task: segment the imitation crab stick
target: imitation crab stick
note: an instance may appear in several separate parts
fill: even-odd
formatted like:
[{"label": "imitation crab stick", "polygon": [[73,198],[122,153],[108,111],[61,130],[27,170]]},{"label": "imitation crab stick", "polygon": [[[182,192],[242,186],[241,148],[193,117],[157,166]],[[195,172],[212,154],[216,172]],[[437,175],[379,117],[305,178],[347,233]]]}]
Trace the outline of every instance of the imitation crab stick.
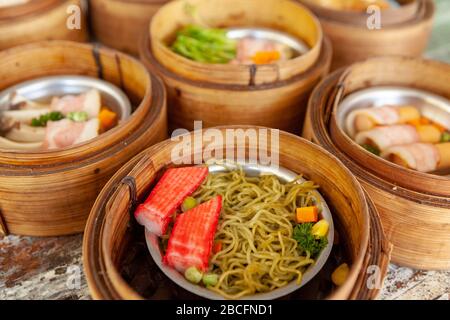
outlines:
[{"label": "imitation crab stick", "polygon": [[318,210],[317,206],[308,206],[310,207],[305,207],[297,208],[296,211],[296,217],[297,223],[301,223],[316,222],[318,221]]},{"label": "imitation crab stick", "polygon": [[217,196],[206,202],[203,203],[188,211],[177,216],[174,226],[170,235],[166,252],[163,262],[181,272],[183,272],[190,268],[194,267],[203,272],[207,271],[209,264],[209,259],[212,252],[213,243],[222,205],[222,200],[221,196]]},{"label": "imitation crab stick", "polygon": [[183,167],[181,168],[172,168],[167,170],[154,188],[145,202],[139,206],[135,212],[135,217],[137,221],[151,232],[159,236],[163,235],[166,231],[168,225],[172,218],[173,214],[187,196],[191,195],[201,184],[208,174],[208,167]]}]

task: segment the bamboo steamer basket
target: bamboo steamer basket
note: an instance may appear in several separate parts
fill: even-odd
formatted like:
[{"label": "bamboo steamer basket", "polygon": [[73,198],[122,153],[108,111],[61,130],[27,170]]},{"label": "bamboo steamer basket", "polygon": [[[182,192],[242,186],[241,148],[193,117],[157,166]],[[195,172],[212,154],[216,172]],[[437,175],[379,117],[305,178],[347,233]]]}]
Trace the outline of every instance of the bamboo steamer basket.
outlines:
[{"label": "bamboo steamer basket", "polygon": [[397,167],[383,160],[369,154],[363,155],[356,151],[354,146],[342,132],[339,132],[333,112],[337,100],[349,93],[364,88],[383,85],[392,85],[417,88],[449,98],[450,92],[447,86],[450,66],[439,62],[402,57],[382,57],[370,59],[334,73],[321,83],[314,91],[309,102],[308,112],[303,133],[304,137],[319,144],[337,156],[355,175],[369,194],[378,209],[386,233],[393,245],[392,261],[398,264],[419,269],[450,269],[450,198],[448,192],[449,178],[420,173]]},{"label": "bamboo steamer basket", "polygon": [[167,124],[164,86],[158,78],[150,75],[140,62],[122,53],[89,45],[63,41],[47,41],[18,47],[0,52],[0,90],[29,79],[52,75],[82,75],[100,78],[118,86],[126,93],[134,107],[132,116],[116,127],[94,139],[72,147],[49,151],[24,152],[7,150],[0,150],[0,214],[2,222],[1,230],[4,234],[9,233],[38,236],[50,236],[70,234],[83,231],[90,208],[102,187],[119,168],[137,153],[149,146],[166,138],[167,134]]},{"label": "bamboo steamer basket", "polygon": [[115,49],[136,55],[138,54],[139,42],[141,35],[146,31],[151,18],[162,5],[169,1],[167,0],[90,0],[90,20],[93,33],[97,40],[106,45]]},{"label": "bamboo steamer basket", "polygon": [[[378,266],[380,284],[387,270],[391,246],[385,237],[375,208],[356,180],[344,166],[331,154],[301,138],[281,131],[279,138],[279,152],[280,166],[296,172],[304,173],[306,177],[315,181],[321,186],[321,192],[332,209],[334,222],[343,226],[341,238],[346,238],[351,262],[351,271],[346,283],[330,295],[328,299],[375,299],[379,292],[379,287],[370,289],[367,285],[369,276],[367,271],[369,266]],[[137,156],[123,167],[108,183],[102,191],[92,209],[85,231],[83,242],[83,262],[91,294],[96,299],[144,299],[123,277],[119,270],[135,233],[143,233],[144,229],[136,225],[132,213],[137,202],[143,199],[163,169],[171,165],[171,152],[177,141],[166,140],[148,149]],[[223,148],[223,154],[240,151],[249,152],[255,146],[245,145]],[[254,129],[258,127],[242,126],[216,127],[223,135],[227,129]],[[185,158],[202,157],[204,149],[197,147]],[[260,142],[257,150],[266,150]]]},{"label": "bamboo steamer basket", "polygon": [[[366,10],[362,11],[348,10],[338,10],[317,4],[317,0],[299,0],[306,4],[316,15],[322,19],[332,20],[355,25],[366,25],[368,17]],[[398,1],[401,6],[397,7],[392,7],[381,10],[381,20],[382,26],[388,26],[406,22],[413,19],[417,14],[420,8],[421,0],[402,0]]]},{"label": "bamboo steamer basket", "polygon": [[[202,120],[204,127],[232,124],[258,125],[282,129],[287,131],[298,132],[298,125],[304,118],[306,100],[313,87],[328,71],[331,59],[331,47],[328,41],[323,39],[320,25],[314,16],[303,7],[291,1],[283,0],[270,0],[262,2],[257,0],[239,1],[211,0],[191,0],[187,2],[196,8],[199,16],[195,19],[183,10],[186,1],[174,1],[163,7],[154,17],[150,25],[149,35],[141,41],[140,54],[141,59],[148,68],[161,75],[168,89],[169,103],[169,120],[171,129],[181,128],[194,129],[194,120]],[[267,27],[281,30],[301,38],[312,48],[304,55],[288,61],[265,65],[227,65],[205,64],[189,60],[172,52],[167,45],[179,27],[200,20],[210,26],[231,27],[243,27],[248,26]]]},{"label": "bamboo steamer basket", "polygon": [[[47,40],[66,40],[83,42],[88,40],[88,34],[85,13],[85,6],[83,0],[31,0],[24,4],[0,9],[0,50],[11,47],[32,42]],[[72,13],[67,11],[72,6],[76,6],[80,9],[80,29],[68,29],[66,25],[67,21]]]},{"label": "bamboo steamer basket", "polygon": [[[347,22],[338,18],[343,14],[335,11],[337,10],[328,10],[329,15],[321,15],[321,13],[310,6],[308,1],[299,0],[312,9],[319,17],[325,35],[330,38],[333,46],[333,55],[332,70],[372,57],[383,55],[400,55],[416,57],[420,57],[426,48],[429,40],[432,28],[435,9],[433,0],[416,0],[416,4],[412,3],[408,6],[402,9],[393,9],[391,14],[381,16],[382,29],[376,30],[370,30],[367,26],[367,19],[370,15],[366,15],[366,20],[362,19],[360,15],[355,14],[355,18]],[[415,13],[411,18],[411,12]],[[401,19],[406,17],[410,19]],[[395,19],[388,19],[392,17]]]}]

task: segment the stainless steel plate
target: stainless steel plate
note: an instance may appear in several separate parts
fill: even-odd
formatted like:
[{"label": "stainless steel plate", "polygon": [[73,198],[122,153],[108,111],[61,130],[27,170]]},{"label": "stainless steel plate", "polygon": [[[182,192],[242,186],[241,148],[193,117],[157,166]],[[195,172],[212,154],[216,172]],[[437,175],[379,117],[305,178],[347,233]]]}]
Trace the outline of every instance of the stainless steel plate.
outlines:
[{"label": "stainless steel plate", "polygon": [[350,112],[356,109],[373,107],[375,108],[387,105],[412,105],[417,107],[420,111],[422,115],[439,124],[450,129],[450,101],[444,98],[428,92],[416,89],[402,87],[380,86],[361,90],[348,95],[341,101],[337,110],[336,118],[339,128],[348,134],[347,130],[345,126],[345,121]]},{"label": "stainless steel plate", "polygon": [[[320,254],[315,263],[308,268],[304,274],[300,285],[296,284],[296,279],[284,287],[265,293],[245,296],[241,299],[258,300],[266,300],[279,298],[289,294],[299,289],[311,280],[322,268],[325,264],[331,252],[334,239],[334,226],[332,216],[329,208],[322,196],[319,194],[322,205],[321,218],[326,219],[330,226],[328,234],[328,245]],[[193,284],[185,279],[183,275],[174,269],[163,264],[162,259],[162,255],[159,243],[159,238],[146,230],[145,235],[148,248],[153,259],[165,275],[177,284],[184,289],[204,298],[216,300],[224,300],[224,297],[206,288]],[[291,171],[283,168],[275,168],[266,166],[240,163],[239,164],[249,176],[257,176],[261,174],[273,174],[279,177],[284,182],[292,181],[299,175]],[[212,165],[208,167],[210,173],[215,173],[228,171],[223,165]],[[231,165],[227,164],[228,169],[234,167]]]},{"label": "stainless steel plate", "polygon": [[126,120],[131,114],[131,104],[128,98],[122,90],[110,83],[96,78],[81,76],[64,75],[66,76],[54,76],[38,78],[20,83],[0,92],[0,111],[9,108],[10,95],[16,93],[32,101],[44,101],[54,96],[58,96],[79,94],[87,91],[91,89],[96,89],[100,92],[102,99],[102,103],[118,114],[120,120]]},{"label": "stainless steel plate", "polygon": [[296,56],[302,55],[306,53],[310,50],[310,47],[303,41],[286,33],[270,29],[260,28],[230,28],[227,33],[227,37],[231,39],[241,39],[247,37],[269,40],[281,43],[288,46],[294,50]]}]

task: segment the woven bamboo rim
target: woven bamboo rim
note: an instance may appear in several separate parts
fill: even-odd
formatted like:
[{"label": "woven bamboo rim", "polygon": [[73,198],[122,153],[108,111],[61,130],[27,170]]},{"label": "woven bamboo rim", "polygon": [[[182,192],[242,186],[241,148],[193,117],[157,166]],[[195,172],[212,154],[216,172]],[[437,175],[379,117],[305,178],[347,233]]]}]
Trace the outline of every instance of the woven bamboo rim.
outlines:
[{"label": "woven bamboo rim", "polygon": [[[85,6],[83,0],[33,0],[22,5],[9,7],[0,9],[0,50],[20,45],[38,41],[51,40],[65,40],[81,42],[87,41],[89,37],[87,27]],[[70,6],[74,6],[81,8],[80,17],[80,29],[70,29],[66,26],[69,16],[72,12],[67,11]]]},{"label": "woven bamboo rim", "polygon": [[162,5],[168,2],[168,0],[90,0],[90,18],[93,34],[97,40],[106,45],[115,49],[136,55],[138,55],[139,41],[143,33],[147,33],[148,25],[152,17]]},{"label": "woven bamboo rim", "polygon": [[[389,240],[394,246],[392,254],[392,261],[400,265],[419,269],[442,270],[450,268],[450,201],[448,197],[423,193],[408,189],[393,183],[381,177],[357,163],[337,146],[330,135],[329,130],[333,107],[340,79],[344,73],[345,68],[334,72],[317,86],[310,98],[303,134],[305,138],[320,145],[338,157],[354,174],[368,193],[378,209],[384,229]],[[384,59],[403,59],[412,63],[419,61],[411,58],[387,58],[378,58],[380,62]],[[432,62],[423,60],[424,67]]]},{"label": "woven bamboo rim", "polygon": [[[321,6],[316,4],[314,0],[298,0],[304,4],[320,18],[360,26],[366,26],[368,16],[365,11],[361,12],[344,10],[336,10]],[[383,27],[403,23],[414,19],[423,4],[421,0],[404,0],[400,1],[402,6],[385,9],[381,11],[381,20]]]},{"label": "woven bamboo rim", "polygon": [[4,186],[0,191],[1,215],[5,225],[0,231],[18,234],[46,236],[75,233],[83,230],[89,209],[102,187],[121,165],[143,149],[167,137],[167,129],[165,91],[160,79],[150,75],[140,62],[124,54],[95,46],[61,41],[51,41],[27,45],[0,52],[0,66],[5,77],[1,83],[0,87],[5,88],[22,81],[42,76],[70,74],[98,77],[115,84],[125,91],[136,108],[130,118],[117,127],[88,142],[76,146],[53,151],[23,153],[4,150],[0,150],[0,184]]},{"label": "woven bamboo rim", "polygon": [[40,11],[45,10],[52,6],[56,5],[61,0],[30,0],[23,4],[1,8],[0,9],[0,20],[7,19],[14,19],[31,13],[35,13]]},{"label": "woven bamboo rim", "polygon": [[[83,244],[83,259],[89,286],[92,296],[96,299],[143,299],[121,276],[118,269],[123,251],[126,250],[130,227],[133,223],[128,212],[130,205],[130,186],[123,181],[134,181],[135,189],[140,199],[148,189],[149,183],[155,179],[155,173],[170,164],[170,151],[176,142],[166,141],[145,151],[136,157],[121,169],[109,182],[102,191],[92,209],[86,229]],[[298,162],[298,149],[283,150],[297,146],[307,153],[311,152],[324,162],[330,161],[329,165],[333,168],[332,172],[319,173],[315,180],[328,179],[330,174],[347,178],[333,181],[342,181],[342,189],[353,188],[345,197],[340,193],[336,193],[336,188],[332,186],[325,187],[325,195],[337,200],[335,206],[342,206],[341,210],[334,211],[343,219],[344,225],[348,225],[362,218],[360,227],[349,230],[349,241],[354,259],[351,274],[347,283],[332,294],[328,299],[367,299],[376,298],[380,288],[369,290],[366,285],[368,275],[366,271],[368,266],[375,264],[380,268],[382,278],[386,274],[389,259],[390,245],[386,240],[375,209],[370,201],[366,197],[354,179],[342,165],[327,153],[302,139],[286,133],[280,132],[281,165],[289,167],[288,163],[293,165],[298,170],[299,166],[310,167],[318,158]],[[250,128],[252,127],[235,127],[217,128],[222,131],[228,128]],[[340,215],[344,213],[357,216],[346,218]],[[308,175],[313,172],[308,168]]]},{"label": "woven bamboo rim", "polygon": [[[264,1],[254,0],[193,0],[185,1],[177,0],[163,6],[153,18],[150,27],[151,49],[157,61],[169,70],[187,79],[222,84],[243,85],[254,84],[258,85],[283,81],[308,70],[317,60],[320,54],[323,39],[322,32],[318,21],[305,7],[288,0],[268,0]],[[236,65],[204,64],[187,59],[173,52],[167,45],[181,26],[194,22],[194,18],[185,10],[187,3],[196,8],[195,12],[201,20],[212,26],[228,27],[247,26],[270,27],[283,30],[304,40],[311,48],[307,53],[291,60],[265,65],[252,66],[246,65]]]},{"label": "woven bamboo rim", "polygon": [[356,25],[319,17],[325,35],[329,37],[332,42],[334,52],[333,57],[332,70],[372,57],[383,55],[399,55],[415,57],[420,57],[426,49],[432,30],[435,7],[433,0],[420,0],[420,4],[419,9],[414,17],[406,22],[383,26],[379,29],[372,30],[367,27],[366,22],[362,25]]}]

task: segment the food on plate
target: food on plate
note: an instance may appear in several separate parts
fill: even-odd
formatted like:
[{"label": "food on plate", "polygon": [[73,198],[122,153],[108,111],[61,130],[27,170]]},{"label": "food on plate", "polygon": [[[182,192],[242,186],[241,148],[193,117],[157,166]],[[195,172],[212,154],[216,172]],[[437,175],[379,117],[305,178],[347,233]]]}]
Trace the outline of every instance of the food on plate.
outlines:
[{"label": "food on plate", "polygon": [[395,106],[390,105],[380,107],[356,109],[350,112],[345,119],[345,129],[349,136],[365,149],[370,152],[387,160],[404,167],[422,172],[431,172],[450,169],[450,153],[449,149],[450,137],[450,127],[448,119],[443,119],[442,114],[426,109],[423,114],[418,107],[410,105],[403,105]]},{"label": "food on plate", "polygon": [[188,25],[177,32],[176,38],[171,47],[173,51],[189,59],[199,62],[217,64],[226,64],[230,63],[237,64],[267,64],[290,59],[294,56],[294,51],[289,46],[273,40],[250,37],[246,37],[239,39],[234,39],[228,38],[228,29],[213,28],[209,28],[193,25]]},{"label": "food on plate", "polygon": [[184,167],[182,168],[172,168],[167,170],[157,184],[143,204],[139,205],[135,213],[136,220],[148,230],[153,233],[159,236],[163,235],[166,231],[174,213],[184,200],[194,192],[208,175],[208,167]]},{"label": "food on plate", "polygon": [[359,132],[369,130],[377,126],[386,125],[401,124],[420,119],[421,115],[419,110],[413,106],[384,106],[377,108],[365,108],[353,110],[346,118],[346,129],[349,135],[353,137]]},{"label": "food on plate", "polygon": [[440,141],[442,134],[439,129],[432,125],[423,125],[415,126],[407,124],[403,125],[382,126],[366,131],[362,131],[355,136],[355,141],[361,145],[370,145],[380,150],[384,150],[389,147],[399,145],[415,143],[419,142],[436,143]]},{"label": "food on plate", "polygon": [[177,216],[169,238],[164,258],[163,259],[166,264],[181,272],[186,271],[189,267],[194,267],[204,272],[209,268],[209,260],[216,230],[222,205],[222,196],[215,196],[215,197]]},{"label": "food on plate", "polygon": [[112,128],[118,124],[117,114],[106,107],[101,107],[101,96],[98,90],[93,89],[77,95],[68,95],[50,98],[49,103],[29,100],[15,93],[9,95],[8,105],[2,107],[4,111],[0,111],[0,148],[18,150],[49,150],[68,147],[87,141]]},{"label": "food on plate", "polygon": [[171,168],[166,171],[151,192],[144,204],[139,205],[135,213],[137,221],[146,227],[148,231],[160,237],[160,244],[164,264],[182,273],[188,281],[203,286],[229,299],[237,299],[250,294],[269,292],[295,281],[300,284],[303,274],[315,261],[328,243],[329,222],[320,217],[323,207],[316,183],[298,178],[291,182],[286,183],[273,174],[261,174],[257,176],[248,176],[240,166],[236,169],[224,167],[225,172],[210,172],[207,166]]},{"label": "food on plate", "polygon": [[333,283],[337,286],[339,286],[343,285],[348,277],[349,271],[349,267],[347,263],[344,263],[342,264],[336,268],[332,274],[331,278]]},{"label": "food on plate", "polygon": [[392,162],[407,168],[423,172],[432,172],[438,170],[446,170],[450,169],[450,142],[445,143],[434,144],[424,143],[417,143],[406,145],[395,146],[387,149],[380,155],[384,158]]}]

